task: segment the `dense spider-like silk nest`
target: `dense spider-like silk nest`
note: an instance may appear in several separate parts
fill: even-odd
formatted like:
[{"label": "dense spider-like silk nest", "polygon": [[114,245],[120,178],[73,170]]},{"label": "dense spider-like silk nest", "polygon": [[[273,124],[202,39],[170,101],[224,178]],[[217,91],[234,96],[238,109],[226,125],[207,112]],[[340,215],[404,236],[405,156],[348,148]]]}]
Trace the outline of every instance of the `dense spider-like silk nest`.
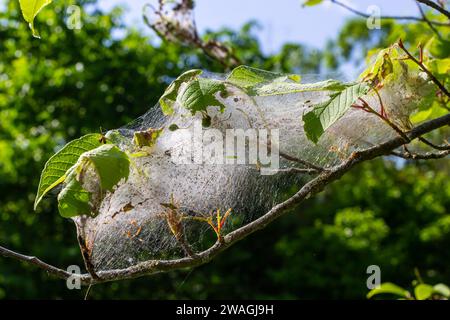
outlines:
[{"label": "dense spider-like silk nest", "polygon": [[[208,147],[217,140],[204,138],[203,144],[194,133],[200,126],[201,114],[193,116],[176,102],[173,115],[167,117],[162,114],[158,105],[128,126],[109,132],[110,136],[119,133],[124,138],[118,146],[127,151],[135,132],[153,128],[165,128],[148,153],[134,158],[128,180],[120,183],[112,192],[108,192],[101,203],[97,217],[74,218],[90,252],[92,263],[97,271],[127,267],[148,259],[175,259],[185,256],[180,240],[175,237],[166,219],[167,206],[160,204],[169,203],[182,216],[183,240],[196,252],[206,249],[216,241],[216,235],[209,224],[192,217],[207,217],[220,209],[223,215],[229,208],[233,209],[221,233],[225,234],[242,226],[261,216],[275,204],[285,199],[313,177],[307,174],[289,173],[284,169],[303,166],[279,156],[279,171],[266,165],[257,163],[231,164],[237,160],[227,155],[224,164],[205,161],[201,163],[178,163],[182,155],[189,154],[189,148],[197,143],[203,146],[203,161],[213,154]],[[350,108],[346,114],[326,131],[317,144],[308,141],[303,130],[302,114],[316,104],[327,100],[331,92],[316,91],[257,97],[250,97],[238,89],[229,88],[230,94],[226,97],[216,96],[226,107],[222,113],[215,107],[208,107],[208,114],[211,118],[211,128],[217,129],[225,138],[227,129],[256,129],[261,139],[264,129],[269,129],[269,140],[278,132],[279,139],[271,144],[272,150],[308,161],[322,167],[330,167],[339,163],[353,152],[379,143],[395,137],[397,133],[376,116],[355,108]],[[395,113],[389,106],[411,105],[413,91],[398,87],[391,86],[380,89],[385,105],[392,114],[409,114],[411,110],[399,110]],[[381,110],[376,96],[368,96],[364,99],[376,110]],[[251,137],[247,142],[246,156],[250,156],[248,146],[255,142]],[[166,129],[175,123],[179,129],[174,131]],[[223,76],[207,74],[210,78],[223,79]]]}]

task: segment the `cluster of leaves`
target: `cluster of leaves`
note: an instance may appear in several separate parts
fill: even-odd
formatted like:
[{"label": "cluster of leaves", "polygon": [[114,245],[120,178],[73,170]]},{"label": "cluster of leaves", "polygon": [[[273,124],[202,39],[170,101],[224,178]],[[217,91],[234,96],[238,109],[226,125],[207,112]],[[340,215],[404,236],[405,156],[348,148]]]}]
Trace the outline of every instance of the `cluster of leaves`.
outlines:
[{"label": "cluster of leaves", "polygon": [[[60,184],[65,183],[58,196],[59,210],[62,217],[71,217],[89,214],[95,217],[99,205],[106,191],[110,191],[122,180],[127,180],[130,172],[130,165],[134,157],[146,156],[150,154],[163,129],[150,128],[146,130],[135,132],[131,143],[116,130],[111,131],[105,136],[98,134],[88,134],[67,144],[48,160],[42,172],[34,207],[35,211],[39,203],[46,194]],[[123,151],[117,146],[124,141],[128,147]]]},{"label": "cluster of leaves", "polygon": [[366,83],[345,83],[335,80],[327,80],[322,82],[302,84],[300,75],[294,74],[284,74],[262,70],[246,66],[239,66],[231,71],[225,80],[218,80],[200,77],[202,70],[191,70],[184,73],[172,82],[160,99],[160,104],[164,113],[168,115],[172,114],[175,102],[189,111],[193,115],[199,112],[203,114],[204,119],[208,117],[207,112],[207,106],[217,106],[221,112],[225,109],[225,105],[220,101],[218,95],[225,97],[229,94],[227,88],[234,87],[252,97],[280,95],[311,91],[327,91],[331,92],[329,100],[316,106],[310,111],[303,115],[306,135],[312,141],[316,143],[325,130],[342,117],[349,108],[362,96],[368,93],[369,87]]},{"label": "cluster of leaves", "polygon": [[446,299],[446,300],[450,298],[450,289],[447,285],[440,283],[433,286],[429,284],[424,283],[418,280],[414,280],[414,296],[407,290],[395,284],[389,282],[383,283],[378,287],[372,290],[367,294],[367,298],[371,298],[377,295],[383,294],[387,294],[395,296],[400,299],[415,300],[437,300]]},{"label": "cluster of leaves", "polygon": [[[207,107],[216,106],[223,112],[225,105],[216,97],[217,93],[224,97],[227,93],[227,86],[237,87],[251,96],[278,95],[309,91],[334,91],[328,102],[319,105],[304,115],[305,129],[307,136],[316,143],[322,133],[343,115],[348,108],[362,95],[367,93],[369,87],[363,83],[353,84],[344,84],[338,81],[330,80],[312,84],[300,84],[300,75],[285,75],[244,66],[240,66],[234,69],[224,81],[200,77],[202,71],[193,69],[184,73],[172,82],[160,99],[160,104],[163,111],[166,115],[174,113],[173,106],[176,101],[193,115],[198,112],[203,113],[204,123],[208,120]],[[99,146],[103,138],[92,134],[70,142],[48,161],[42,173],[34,208],[38,205],[44,195],[59,184],[64,182],[64,188],[58,196],[60,214],[65,217],[71,217],[83,214],[95,214],[98,203],[99,195],[92,197],[92,193],[83,188],[84,173],[90,165],[97,174],[96,179],[100,187],[96,192],[103,196],[104,190],[111,190],[120,180],[128,177],[129,171],[128,165],[130,161],[127,154],[114,146],[106,150],[104,146]],[[133,141],[138,147],[151,146],[162,131],[150,129],[150,131],[135,133]],[[104,161],[96,161],[99,157]]]},{"label": "cluster of leaves", "polygon": [[37,31],[34,26],[34,20],[39,12],[46,6],[52,2],[52,0],[19,0],[20,5],[23,17],[29,24],[31,30],[34,37],[39,38],[40,38],[39,34]]},{"label": "cluster of leaves", "polygon": [[[105,191],[111,191],[120,180],[128,178],[130,160],[127,154],[112,144],[107,144],[103,137],[98,134],[88,134],[78,139],[71,141],[53,156],[49,160],[46,164],[42,173],[34,206],[35,209],[45,195],[59,184],[64,183],[64,186],[58,196],[58,208],[61,216],[68,218],[84,214],[90,214],[95,215],[99,204]],[[87,177],[90,170],[94,172],[94,176]],[[89,189],[83,185],[90,185]]]}]

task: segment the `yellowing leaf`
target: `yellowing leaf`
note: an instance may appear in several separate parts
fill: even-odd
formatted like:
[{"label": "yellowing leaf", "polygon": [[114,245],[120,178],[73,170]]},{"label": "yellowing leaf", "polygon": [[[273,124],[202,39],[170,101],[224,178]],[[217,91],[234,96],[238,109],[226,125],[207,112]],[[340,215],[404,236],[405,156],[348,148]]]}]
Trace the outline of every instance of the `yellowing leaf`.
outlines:
[{"label": "yellowing leaf", "polygon": [[149,129],[142,131],[136,131],[134,134],[133,138],[133,142],[136,146],[141,147],[152,147],[156,142],[156,141],[161,134],[162,133],[162,129],[149,128]]},{"label": "yellowing leaf", "polygon": [[29,24],[30,28],[32,31],[33,36],[37,38],[41,38],[40,37],[37,31],[35,30],[34,25],[34,20],[37,15],[41,10],[44,7],[52,2],[52,0],[19,0],[20,5],[23,17]]},{"label": "yellowing leaf", "polygon": [[317,5],[323,2],[323,0],[306,0],[303,2],[303,6],[312,6]]},{"label": "yellowing leaf", "polygon": [[392,47],[380,50],[374,63],[367,68],[367,69],[363,71],[359,77],[365,81],[370,81],[377,80],[380,82],[393,72],[393,64],[391,59]]}]

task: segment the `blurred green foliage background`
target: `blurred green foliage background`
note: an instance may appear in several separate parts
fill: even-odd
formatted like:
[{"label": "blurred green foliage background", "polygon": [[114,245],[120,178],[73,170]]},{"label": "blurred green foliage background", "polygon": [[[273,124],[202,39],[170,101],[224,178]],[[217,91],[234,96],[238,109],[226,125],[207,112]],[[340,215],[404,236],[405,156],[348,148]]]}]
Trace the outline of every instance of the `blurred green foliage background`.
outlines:
[{"label": "blurred green foliage background", "polygon": [[[172,79],[187,69],[200,68],[223,73],[222,65],[208,59],[196,50],[163,42],[159,44],[123,24],[121,9],[101,13],[93,1],[77,1],[83,8],[83,27],[79,30],[69,30],[65,23],[65,8],[74,1],[59,0],[52,4],[52,10],[43,10],[38,19],[41,40],[33,39],[26,23],[22,20],[17,1],[7,1],[7,9],[0,14],[0,244],[23,253],[35,255],[58,266],[83,265],[76,240],[73,222],[58,215],[55,201],[46,200],[36,213],[32,208],[40,173],[47,159],[66,142],[86,133],[123,126],[152,107]],[[324,191],[267,228],[242,241],[212,262],[193,270],[184,270],[139,279],[93,286],[90,298],[134,299],[279,298],[364,298],[366,293],[367,266],[377,263],[381,268],[383,281],[392,281],[409,288],[414,268],[418,268],[427,283],[450,282],[450,240],[450,189],[448,160],[425,162],[395,162],[390,159],[379,159],[360,166]],[[399,25],[393,22],[384,22],[381,30],[369,32],[363,20],[349,20],[335,40],[330,41],[325,50],[317,51],[299,44],[287,44],[275,55],[262,54],[258,39],[251,33],[256,23],[249,23],[240,30],[222,30],[204,35],[228,42],[245,64],[264,69],[288,72],[315,73],[334,70],[343,64],[360,61],[370,49],[388,45],[400,37],[411,47],[433,35],[423,24]],[[51,278],[40,270],[13,260],[0,258],[0,298],[83,298],[84,291],[67,289],[64,281]]]}]

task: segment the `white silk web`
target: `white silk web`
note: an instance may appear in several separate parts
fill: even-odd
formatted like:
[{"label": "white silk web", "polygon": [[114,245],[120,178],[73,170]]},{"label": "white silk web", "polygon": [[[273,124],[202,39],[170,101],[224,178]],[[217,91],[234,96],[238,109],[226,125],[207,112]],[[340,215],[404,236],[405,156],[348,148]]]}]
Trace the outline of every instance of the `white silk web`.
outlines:
[{"label": "white silk web", "polygon": [[[201,122],[201,114],[193,116],[176,102],[172,116],[164,116],[158,105],[126,127],[111,131],[106,135],[112,137],[120,134],[119,147],[129,152],[134,133],[152,128],[165,128],[149,153],[134,158],[128,180],[121,183],[104,197],[96,217],[79,217],[75,219],[90,255],[90,261],[96,271],[128,267],[149,259],[173,259],[204,250],[211,246],[217,239],[216,233],[206,221],[211,215],[213,224],[217,226],[216,211],[220,210],[222,216],[231,208],[231,212],[220,233],[225,234],[250,222],[262,215],[275,204],[286,198],[311,178],[311,174],[287,172],[290,167],[308,168],[299,163],[285,158],[297,158],[321,167],[330,167],[339,163],[353,152],[384,141],[398,134],[378,117],[356,108],[350,108],[342,118],[329,128],[316,145],[307,140],[303,129],[302,114],[315,105],[328,99],[330,91],[313,91],[287,94],[252,97],[234,88],[229,88],[230,94],[225,98],[216,96],[226,107],[222,114],[217,107],[208,107],[208,114],[211,119],[211,128],[217,129],[225,138],[227,129],[279,130],[279,138],[276,142],[280,153],[278,174],[261,175],[261,165],[248,163],[240,164],[195,163],[181,164],[174,161],[173,155],[186,153],[186,146],[192,146],[196,124]],[[415,90],[397,87],[385,87],[380,90],[386,109],[390,106],[401,106],[392,115],[410,115],[416,96]],[[374,95],[364,97],[374,110],[380,111],[379,99]],[[245,155],[249,157],[249,145],[255,142],[250,137],[246,142]],[[217,140],[198,141],[205,149]],[[208,74],[211,78],[224,79],[224,76]],[[167,128],[174,124],[180,129],[172,131]],[[225,156],[225,161],[232,161],[233,157]],[[172,218],[172,224],[167,221]]]}]

